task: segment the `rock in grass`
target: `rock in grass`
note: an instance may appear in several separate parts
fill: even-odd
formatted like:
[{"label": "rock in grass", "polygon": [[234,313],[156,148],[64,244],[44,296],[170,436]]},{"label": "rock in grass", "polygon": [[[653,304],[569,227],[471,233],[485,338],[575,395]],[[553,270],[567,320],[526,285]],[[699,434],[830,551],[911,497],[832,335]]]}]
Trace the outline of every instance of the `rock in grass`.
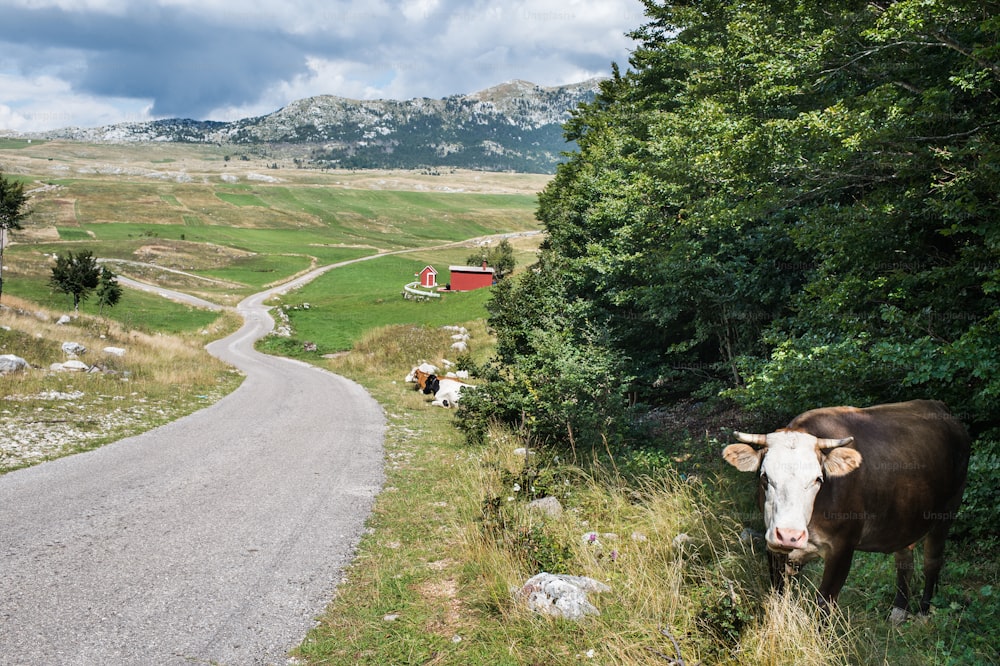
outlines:
[{"label": "rock in grass", "polygon": [[77,356],[85,354],[87,350],[85,346],[76,342],[64,342],[62,345],[62,351],[66,354],[71,357]]},{"label": "rock in grass", "polygon": [[524,602],[530,610],[542,614],[572,620],[578,620],[588,615],[600,615],[600,611],[587,600],[587,592],[610,592],[610,587],[591,578],[576,576],[551,574],[543,572],[529,579],[517,592],[517,598]]},{"label": "rock in grass", "polygon": [[26,360],[18,356],[11,354],[0,355],[0,374],[4,374],[12,372],[16,372],[26,370],[29,366]]},{"label": "rock in grass", "polygon": [[528,503],[527,507],[529,511],[533,510],[538,511],[545,515],[553,518],[557,518],[563,514],[563,507],[557,498],[552,496],[547,496],[532,501]]}]

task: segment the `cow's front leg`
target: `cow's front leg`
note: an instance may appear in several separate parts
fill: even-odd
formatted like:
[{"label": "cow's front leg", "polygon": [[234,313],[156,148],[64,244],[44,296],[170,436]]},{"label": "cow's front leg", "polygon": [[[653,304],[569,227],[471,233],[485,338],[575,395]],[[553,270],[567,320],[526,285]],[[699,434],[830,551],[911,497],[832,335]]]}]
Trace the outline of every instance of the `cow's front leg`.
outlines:
[{"label": "cow's front leg", "polygon": [[837,549],[830,549],[825,558],[825,568],[819,588],[817,602],[822,610],[827,611],[836,604],[840,592],[848,576],[852,564],[854,549],[850,547],[844,547]]}]

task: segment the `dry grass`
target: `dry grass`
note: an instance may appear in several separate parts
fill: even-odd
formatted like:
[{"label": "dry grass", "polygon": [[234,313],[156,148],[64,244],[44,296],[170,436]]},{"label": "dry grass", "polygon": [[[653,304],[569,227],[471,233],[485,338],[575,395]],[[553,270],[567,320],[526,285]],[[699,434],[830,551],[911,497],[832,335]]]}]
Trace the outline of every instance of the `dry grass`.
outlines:
[{"label": "dry grass", "polygon": [[741,646],[742,650],[737,663],[756,666],[825,666],[829,664],[843,664],[862,663],[850,625],[842,615],[837,612],[826,618],[821,617],[817,606],[794,588],[787,594],[770,594],[765,598],[763,617],[745,634]]},{"label": "dry grass", "polygon": [[[400,383],[411,368],[425,361],[444,369],[448,363],[455,363],[459,355],[449,348],[453,332],[424,326],[403,326],[393,325],[370,330],[357,342],[349,353],[337,355],[330,361],[329,369],[365,381],[365,378],[389,378]],[[471,337],[474,361],[488,353],[488,345],[479,343],[489,339],[484,322],[464,323]]]},{"label": "dry grass", "polygon": [[[379,499],[359,558],[322,625],[303,646],[301,655],[312,663],[558,664],[587,663],[632,666],[663,663],[708,664],[849,664],[855,639],[839,620],[826,627],[808,610],[815,605],[802,595],[770,596],[763,555],[740,537],[741,528],[704,483],[665,470],[655,477],[628,481],[607,466],[573,467],[540,450],[529,460],[515,450],[533,445],[508,428],[492,427],[483,447],[464,446],[451,425],[451,412],[434,408],[401,377],[421,359],[440,364],[450,341],[447,332],[423,327],[390,327],[372,332],[348,354],[329,361],[330,368],[365,382],[388,411],[391,425],[387,437],[387,487]],[[602,615],[572,624],[534,615],[518,602],[514,591],[541,568],[593,578],[609,585],[612,591],[590,596]],[[565,511],[553,518],[528,508],[528,500],[539,494],[557,495]],[[475,331],[473,340],[485,339],[485,332]]]},{"label": "dry grass", "polygon": [[[218,183],[223,174],[247,183],[251,174],[272,176],[290,184],[322,184],[327,186],[380,190],[455,191],[496,194],[533,194],[542,189],[552,176],[541,174],[493,173],[460,169],[450,170],[444,177],[406,170],[331,170],[299,169],[290,161],[293,155],[269,154],[265,156],[250,156],[249,160],[224,160],[224,156],[242,152],[246,147],[186,144],[90,144],[68,141],[48,141],[23,148],[3,152],[4,170],[12,174],[38,173],[39,164],[45,164],[48,178],[84,177],[96,180],[126,179],[132,181],[158,182],[183,180],[197,183],[207,179]],[[183,201],[190,209],[197,209],[192,201]],[[279,169],[271,168],[277,162]]]},{"label": "dry grass", "polygon": [[[774,595],[767,588],[763,557],[751,542],[739,539],[740,528],[709,496],[701,482],[686,480],[666,471],[659,477],[627,482],[612,471],[599,468],[588,472],[563,467],[561,500],[566,510],[556,519],[530,510],[510,482],[525,470],[525,458],[512,452],[526,443],[502,427],[491,430],[487,449],[455,477],[462,479],[463,515],[481,515],[483,498],[499,497],[507,534],[499,536],[470,523],[465,529],[463,560],[478,563],[471,587],[479,597],[478,602],[511,626],[538,624],[510,593],[536,571],[525,568],[525,557],[509,534],[545,534],[528,541],[531,548],[555,550],[569,546],[564,573],[587,576],[608,584],[612,590],[591,599],[603,613],[585,624],[595,663],[634,665],[681,659],[687,664],[806,665],[858,663],[857,640],[840,615],[823,622],[809,594]],[[529,643],[515,656],[528,662],[537,657],[538,648]],[[586,646],[569,644],[564,648],[569,654]]]},{"label": "dry grass", "polygon": [[[82,315],[65,324],[58,324],[58,314],[5,294],[0,312],[0,353],[21,356],[30,366],[28,370],[0,375],[0,396],[3,400],[3,418],[0,442],[0,472],[87,449],[144,431],[184,415],[214,401],[237,386],[242,377],[203,350],[206,342],[238,326],[236,315],[224,315],[202,336],[151,335],[128,329],[113,321]],[[61,344],[72,341],[87,348],[79,359],[92,368],[88,373],[51,369],[69,359]],[[121,356],[103,350],[111,346],[126,350]]]}]

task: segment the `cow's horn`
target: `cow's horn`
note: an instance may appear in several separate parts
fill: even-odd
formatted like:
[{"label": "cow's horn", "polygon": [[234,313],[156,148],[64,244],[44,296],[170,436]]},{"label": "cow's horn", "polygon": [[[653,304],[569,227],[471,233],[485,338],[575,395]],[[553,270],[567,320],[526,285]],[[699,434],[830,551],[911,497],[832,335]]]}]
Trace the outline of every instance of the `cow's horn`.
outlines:
[{"label": "cow's horn", "polygon": [[843,446],[849,444],[854,441],[854,437],[845,437],[847,438],[835,439],[829,439],[817,438],[817,446],[821,449],[828,449]]},{"label": "cow's horn", "polygon": [[766,445],[766,435],[762,434],[750,434],[734,431],[734,435],[739,441],[752,444],[762,445]]}]

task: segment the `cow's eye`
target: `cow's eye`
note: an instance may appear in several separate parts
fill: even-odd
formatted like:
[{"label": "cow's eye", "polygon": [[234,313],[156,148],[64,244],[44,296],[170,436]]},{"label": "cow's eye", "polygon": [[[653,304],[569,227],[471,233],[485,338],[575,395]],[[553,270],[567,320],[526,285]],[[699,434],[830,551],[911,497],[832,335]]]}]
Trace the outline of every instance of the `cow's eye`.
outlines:
[{"label": "cow's eye", "polygon": [[815,481],[815,482],[817,485],[821,485],[822,484],[824,480],[823,476],[818,476]]}]

